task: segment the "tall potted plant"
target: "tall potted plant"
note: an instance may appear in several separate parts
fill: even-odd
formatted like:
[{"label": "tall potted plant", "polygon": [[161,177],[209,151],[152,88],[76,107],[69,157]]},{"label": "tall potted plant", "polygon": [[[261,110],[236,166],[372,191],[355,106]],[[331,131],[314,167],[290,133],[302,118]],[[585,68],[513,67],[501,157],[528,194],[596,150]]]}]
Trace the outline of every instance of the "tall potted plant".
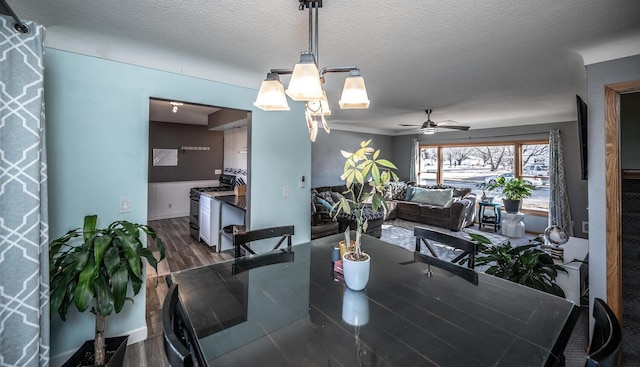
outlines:
[{"label": "tall potted plant", "polygon": [[[66,320],[68,310],[73,304],[79,311],[84,312],[91,306],[90,311],[95,314],[94,360],[83,362],[89,365],[104,365],[106,361],[105,342],[105,319],[114,312],[119,314],[127,300],[133,302],[133,298],[127,295],[130,287],[134,296],[138,294],[144,281],[143,258],[157,271],[157,263],[166,257],[164,245],[150,226],[121,221],[112,222],[106,229],[96,228],[97,215],[89,215],[84,218],[83,227],[72,230],[50,243],[50,299],[51,315],[58,313],[63,321]],[[145,247],[141,241],[141,231],[156,242],[160,255],[160,259],[156,259],[152,252]],[[122,347],[120,359],[125,355]],[[126,347],[126,337],[123,343]]]},{"label": "tall potted plant", "polygon": [[366,208],[370,208],[375,212],[386,207],[383,195],[385,184],[392,180],[398,181],[397,175],[392,171],[398,168],[390,161],[379,157],[381,151],[369,146],[371,140],[360,142],[360,148],[353,153],[341,150],[341,153],[346,159],[341,179],[345,181],[347,189],[343,196],[336,205],[335,216],[342,212],[354,215],[356,226],[356,237],[353,251],[345,253],[342,260],[345,279],[348,287],[356,291],[363,289],[368,281],[370,259],[369,255],[363,252],[361,248],[361,235],[367,228],[367,221],[364,214]]},{"label": "tall potted plant", "polygon": [[530,197],[535,187],[529,182],[523,179],[519,178],[506,179],[505,177],[498,177],[495,182],[489,186],[489,190],[500,189],[504,197],[503,202],[506,212],[516,213],[520,211],[522,199]]}]

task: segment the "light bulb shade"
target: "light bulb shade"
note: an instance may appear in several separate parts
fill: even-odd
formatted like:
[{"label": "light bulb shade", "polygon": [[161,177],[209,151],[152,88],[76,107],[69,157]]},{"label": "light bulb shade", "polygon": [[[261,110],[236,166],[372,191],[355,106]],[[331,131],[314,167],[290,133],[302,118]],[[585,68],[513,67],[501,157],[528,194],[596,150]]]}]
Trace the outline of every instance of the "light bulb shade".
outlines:
[{"label": "light bulb shade", "polygon": [[350,76],[346,78],[341,98],[338,103],[342,109],[366,109],[369,107],[370,101],[367,94],[364,79],[360,74],[359,70],[354,70],[350,71]]},{"label": "light bulb shade", "polygon": [[273,76],[271,72],[262,83],[256,100],[253,105],[265,111],[286,111],[290,110],[284,90],[283,86],[280,82],[276,74]]},{"label": "light bulb shade", "polygon": [[293,101],[315,101],[323,99],[323,91],[319,72],[312,54],[303,53],[299,63],[295,65],[286,93]]},{"label": "light bulb shade", "polygon": [[423,128],[422,131],[423,134],[434,134],[436,132],[436,128],[434,127],[425,127],[427,128]]}]

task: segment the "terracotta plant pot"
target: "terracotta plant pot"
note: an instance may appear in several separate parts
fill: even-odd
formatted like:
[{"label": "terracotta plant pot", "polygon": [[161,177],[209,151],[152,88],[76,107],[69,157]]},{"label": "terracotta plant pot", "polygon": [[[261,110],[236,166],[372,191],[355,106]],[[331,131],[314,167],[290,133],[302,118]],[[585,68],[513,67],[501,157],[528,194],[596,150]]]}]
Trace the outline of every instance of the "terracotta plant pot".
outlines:
[{"label": "terracotta plant pot", "polygon": [[352,290],[359,291],[365,288],[369,280],[370,266],[370,255],[363,253],[366,257],[366,260],[359,261],[349,260],[349,255],[353,252],[346,252],[343,258],[343,271],[346,285]]}]

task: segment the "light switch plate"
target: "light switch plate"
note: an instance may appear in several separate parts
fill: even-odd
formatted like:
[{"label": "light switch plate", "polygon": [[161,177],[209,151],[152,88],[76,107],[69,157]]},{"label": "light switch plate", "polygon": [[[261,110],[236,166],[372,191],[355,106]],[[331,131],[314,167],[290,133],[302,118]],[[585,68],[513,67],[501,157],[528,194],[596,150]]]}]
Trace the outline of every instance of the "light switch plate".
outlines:
[{"label": "light switch plate", "polygon": [[120,198],[119,209],[119,213],[130,213],[131,211],[132,203],[132,199],[129,197],[122,197]]},{"label": "light switch plate", "polygon": [[282,188],[282,194],[284,198],[285,198],[289,197],[290,193],[290,191],[289,186],[285,185]]}]

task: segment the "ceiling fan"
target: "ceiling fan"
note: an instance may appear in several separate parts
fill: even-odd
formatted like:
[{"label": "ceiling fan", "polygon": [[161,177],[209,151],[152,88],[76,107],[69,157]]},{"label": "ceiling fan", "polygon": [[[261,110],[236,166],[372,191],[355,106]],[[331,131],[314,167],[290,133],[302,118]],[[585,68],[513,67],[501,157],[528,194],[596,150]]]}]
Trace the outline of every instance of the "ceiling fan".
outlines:
[{"label": "ceiling fan", "polygon": [[455,125],[458,123],[455,121],[449,120],[438,123],[433,122],[430,118],[431,111],[433,110],[429,109],[425,110],[427,116],[427,120],[422,125],[408,124],[400,124],[400,126],[420,126],[420,129],[423,134],[432,134],[436,132],[437,128],[445,128],[449,129],[462,130],[464,131],[469,130],[470,126]]}]

